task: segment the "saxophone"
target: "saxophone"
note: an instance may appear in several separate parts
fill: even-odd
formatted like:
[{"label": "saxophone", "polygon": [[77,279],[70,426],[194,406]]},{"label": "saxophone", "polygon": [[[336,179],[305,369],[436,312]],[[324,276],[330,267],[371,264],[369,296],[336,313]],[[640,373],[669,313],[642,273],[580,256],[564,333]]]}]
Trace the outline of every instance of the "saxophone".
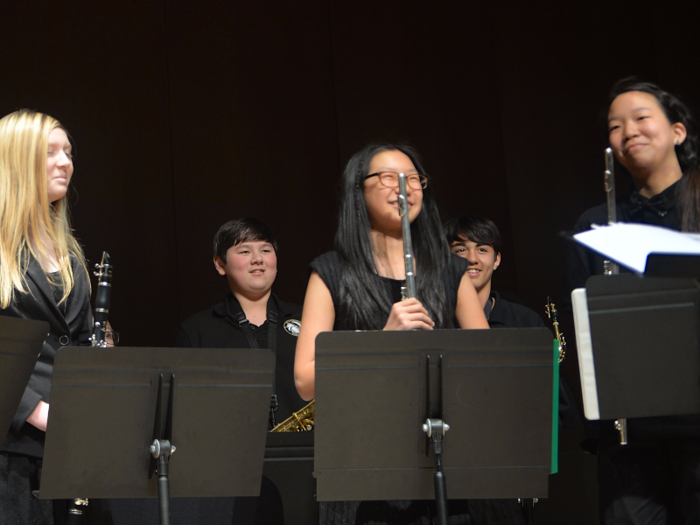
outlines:
[{"label": "saxophone", "polygon": [[270,432],[309,432],[314,430],[314,418],[315,400],[312,400],[300,410],[294,413],[288,418],[283,421],[270,430]]},{"label": "saxophone", "polygon": [[558,363],[562,363],[566,356],[566,343],[564,335],[560,330],[558,319],[558,313],[555,304],[551,302],[550,298],[547,296],[547,303],[545,306],[545,312],[548,318],[552,320],[552,324],[555,332],[555,336],[559,343],[558,352],[559,350]]}]

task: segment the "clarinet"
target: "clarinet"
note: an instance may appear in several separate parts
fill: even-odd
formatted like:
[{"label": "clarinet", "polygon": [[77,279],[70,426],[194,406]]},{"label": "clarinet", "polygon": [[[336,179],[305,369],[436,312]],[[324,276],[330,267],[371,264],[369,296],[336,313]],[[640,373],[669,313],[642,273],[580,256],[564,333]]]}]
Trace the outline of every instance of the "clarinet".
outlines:
[{"label": "clarinet", "polygon": [[399,212],[401,219],[403,243],[406,283],[406,288],[402,287],[402,299],[416,298],[414,263],[408,208],[406,184],[406,177],[404,173],[399,173],[399,187],[400,193],[398,196]]},{"label": "clarinet", "polygon": [[111,288],[112,270],[109,253],[103,252],[101,263],[95,265],[96,270],[93,274],[98,277],[98,288],[96,293],[94,319],[93,333],[91,339],[92,346],[105,348],[107,345],[105,338],[105,334],[108,317],[111,298]]},{"label": "clarinet", "polygon": [[[111,296],[111,287],[112,271],[109,253],[103,252],[102,259],[100,264],[95,264],[96,271],[92,272],[98,277],[98,287],[96,293],[94,319],[93,332],[90,339],[92,347],[106,348],[107,344],[105,337],[106,325],[108,318]],[[66,525],[82,525],[84,522],[84,512],[89,504],[88,498],[77,498],[68,502],[68,516],[66,521]]]}]

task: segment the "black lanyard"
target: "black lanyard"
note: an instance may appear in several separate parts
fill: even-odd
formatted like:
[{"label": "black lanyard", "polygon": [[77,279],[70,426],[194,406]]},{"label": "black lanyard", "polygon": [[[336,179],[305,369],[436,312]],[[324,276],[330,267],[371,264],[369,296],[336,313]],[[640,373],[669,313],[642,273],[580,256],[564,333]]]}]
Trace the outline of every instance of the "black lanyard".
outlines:
[{"label": "black lanyard", "polygon": [[[275,302],[271,295],[267,305],[267,321],[268,325],[267,336],[267,345],[273,352],[276,357],[276,343],[278,316]],[[233,316],[240,327],[252,349],[260,348],[254,332],[239,302],[236,299]],[[276,425],[275,414],[278,407],[278,401],[276,391],[276,364],[273,373],[273,381],[272,386],[273,392],[271,397],[270,410],[270,422],[273,427]]]}]

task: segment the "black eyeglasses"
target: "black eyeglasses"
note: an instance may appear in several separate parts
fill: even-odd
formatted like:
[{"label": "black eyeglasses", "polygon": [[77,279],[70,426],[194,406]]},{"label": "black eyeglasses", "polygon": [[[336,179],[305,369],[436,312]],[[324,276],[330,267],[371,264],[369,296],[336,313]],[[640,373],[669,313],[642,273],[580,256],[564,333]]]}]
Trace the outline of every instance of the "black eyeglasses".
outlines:
[{"label": "black eyeglasses", "polygon": [[[385,171],[366,175],[363,180],[376,176],[378,177],[381,184],[386,187],[391,188],[397,188],[399,185],[399,175],[397,172],[389,171]],[[417,174],[410,174],[406,176],[406,181],[408,186],[415,190],[421,190],[426,188],[428,184],[428,176]]]}]

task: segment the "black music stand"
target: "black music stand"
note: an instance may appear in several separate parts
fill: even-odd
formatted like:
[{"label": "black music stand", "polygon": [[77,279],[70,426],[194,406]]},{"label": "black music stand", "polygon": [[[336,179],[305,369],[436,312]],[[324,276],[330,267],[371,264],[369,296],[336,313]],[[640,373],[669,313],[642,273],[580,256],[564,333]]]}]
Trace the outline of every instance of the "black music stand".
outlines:
[{"label": "black music stand", "polygon": [[279,490],[282,501],[285,525],[306,525],[311,523],[318,522],[318,506],[314,498],[316,491],[316,482],[313,476],[314,450],[314,432],[268,432],[263,467],[263,475],[269,479]]},{"label": "black music stand", "polygon": [[260,488],[275,358],[270,350],[230,349],[120,348],[63,348],[56,356],[40,493],[41,499],[104,498],[137,498],[158,496],[157,477],[148,478],[151,456],[149,450],[153,437],[159,379],[162,373],[166,386],[172,373],[175,379],[173,394],[166,387],[162,401],[162,425],[167,413],[166,402],[173,398],[172,419],[172,443],[177,449],[170,461],[170,492],[173,497],[221,497],[258,496]]},{"label": "black music stand", "polygon": [[47,322],[22,319],[4,316],[0,316],[0,443],[4,440],[28,383],[37,360],[49,332],[49,326]]},{"label": "black music stand", "polygon": [[439,356],[443,355],[443,419],[452,427],[445,436],[443,457],[448,497],[452,499],[483,498],[541,498],[547,496],[552,453],[553,335],[545,328],[489,330],[445,330],[402,332],[337,332],[320,334],[316,341],[316,373],[315,466],[318,501],[361,500],[433,499],[435,463],[422,427],[426,420],[427,374],[431,373],[430,388],[433,402],[439,398],[437,367]]},{"label": "black music stand", "polygon": [[650,253],[647,258],[644,276],[649,277],[696,278],[700,278],[700,257],[692,255],[684,255],[664,254]]},{"label": "black music stand", "polygon": [[[615,419],[700,413],[700,295],[700,288],[696,280],[681,278],[642,278],[629,274],[594,276],[587,281],[586,290],[600,419]],[[667,266],[664,271],[673,273],[672,268]],[[691,261],[685,259],[686,269]]]}]

